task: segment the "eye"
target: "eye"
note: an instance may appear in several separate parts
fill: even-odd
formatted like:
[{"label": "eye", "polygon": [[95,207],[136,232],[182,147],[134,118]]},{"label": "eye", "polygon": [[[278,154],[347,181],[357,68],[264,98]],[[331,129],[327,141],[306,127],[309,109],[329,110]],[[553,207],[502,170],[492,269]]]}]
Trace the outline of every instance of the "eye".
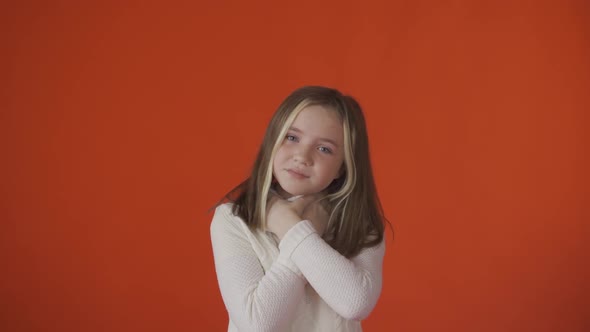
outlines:
[{"label": "eye", "polygon": [[320,152],[330,154],[332,153],[332,150],[326,147],[322,146],[321,145],[318,149]]},{"label": "eye", "polygon": [[297,137],[292,135],[287,135],[286,138],[287,141],[296,141],[297,139]]}]

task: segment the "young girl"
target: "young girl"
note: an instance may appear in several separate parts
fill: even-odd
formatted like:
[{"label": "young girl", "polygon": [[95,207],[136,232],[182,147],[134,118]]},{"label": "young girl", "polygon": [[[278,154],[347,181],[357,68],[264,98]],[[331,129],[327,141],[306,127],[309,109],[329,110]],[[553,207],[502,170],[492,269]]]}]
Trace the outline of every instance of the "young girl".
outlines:
[{"label": "young girl", "polygon": [[225,197],[231,202],[217,206],[211,225],[211,237],[217,276],[222,297],[229,315],[229,331],[361,331],[361,320],[369,315],[379,298],[382,282],[382,263],[385,249],[383,215],[376,191],[370,162],[368,140],[364,117],[360,106],[353,98],[331,88],[311,86],[297,89],[282,102],[270,122],[250,176]]}]

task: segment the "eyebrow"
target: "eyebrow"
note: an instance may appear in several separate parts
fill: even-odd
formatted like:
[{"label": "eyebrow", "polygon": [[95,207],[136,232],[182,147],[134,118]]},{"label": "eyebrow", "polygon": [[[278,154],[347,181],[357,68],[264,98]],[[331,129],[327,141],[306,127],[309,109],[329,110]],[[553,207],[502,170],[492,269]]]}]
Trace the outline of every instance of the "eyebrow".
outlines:
[{"label": "eyebrow", "polygon": [[[335,147],[339,147],[339,145],[333,140],[328,138],[324,138],[320,137],[319,140],[322,141],[327,142],[335,146]],[[296,127],[292,126],[289,130],[299,133],[303,133],[303,131]]]}]

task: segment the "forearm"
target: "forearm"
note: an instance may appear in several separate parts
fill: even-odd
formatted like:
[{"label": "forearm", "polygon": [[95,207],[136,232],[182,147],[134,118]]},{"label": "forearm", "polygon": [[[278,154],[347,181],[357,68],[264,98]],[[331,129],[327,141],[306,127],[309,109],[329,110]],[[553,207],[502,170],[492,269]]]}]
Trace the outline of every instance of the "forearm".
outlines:
[{"label": "forearm", "polygon": [[265,271],[262,266],[260,259],[251,242],[253,235],[246,225],[238,218],[232,214],[229,206],[225,205],[217,208],[211,224],[211,239],[215,265],[220,291],[231,320],[241,331],[272,331],[281,330],[291,318],[299,301],[303,295],[305,281],[300,272],[285,253],[280,253],[278,257]]},{"label": "forearm", "polygon": [[265,274],[250,273],[260,262],[244,257],[237,257],[234,261],[220,263],[217,273],[222,296],[232,322],[242,331],[275,331],[284,328],[290,320],[303,294],[305,280],[280,261],[276,261]]},{"label": "forearm", "polygon": [[306,221],[294,227],[293,231],[298,233],[307,234],[290,254],[290,258],[311,285],[322,298],[332,309],[345,318],[359,320],[366,318],[374,307],[380,295],[382,282],[382,261],[384,250],[384,243],[374,247],[365,249],[356,258],[348,259],[329,246],[313,229],[310,222]]}]

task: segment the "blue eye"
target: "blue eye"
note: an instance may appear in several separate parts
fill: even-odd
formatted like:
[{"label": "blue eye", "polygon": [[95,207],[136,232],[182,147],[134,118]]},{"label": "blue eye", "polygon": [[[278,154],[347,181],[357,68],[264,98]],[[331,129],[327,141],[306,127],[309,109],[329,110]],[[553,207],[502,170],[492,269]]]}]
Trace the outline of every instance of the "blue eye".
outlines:
[{"label": "blue eye", "polygon": [[321,146],[323,147],[319,147],[318,150],[321,152],[330,154],[332,153],[331,149]]},{"label": "blue eye", "polygon": [[297,138],[295,136],[291,135],[287,135],[286,138],[286,140],[291,141],[296,141]]}]

